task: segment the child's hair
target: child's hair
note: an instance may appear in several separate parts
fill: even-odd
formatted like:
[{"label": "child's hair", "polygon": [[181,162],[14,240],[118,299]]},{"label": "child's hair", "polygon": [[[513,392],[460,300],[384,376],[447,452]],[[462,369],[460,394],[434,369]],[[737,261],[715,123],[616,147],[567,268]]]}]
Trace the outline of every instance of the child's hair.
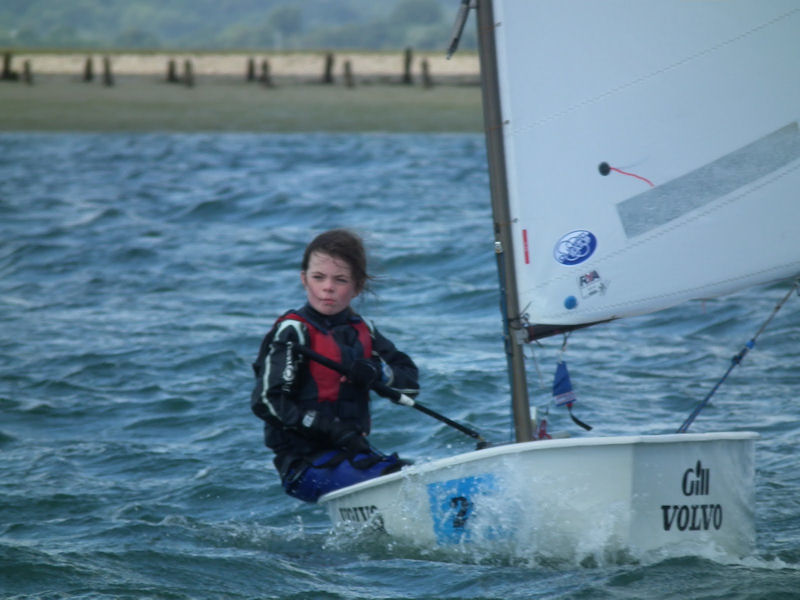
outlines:
[{"label": "child's hair", "polygon": [[313,252],[319,252],[344,261],[350,266],[356,289],[359,293],[367,288],[368,281],[372,278],[367,272],[367,262],[365,249],[362,240],[357,234],[345,229],[333,229],[320,234],[309,243],[305,250],[302,261],[302,270],[306,272],[309,266],[310,257]]}]

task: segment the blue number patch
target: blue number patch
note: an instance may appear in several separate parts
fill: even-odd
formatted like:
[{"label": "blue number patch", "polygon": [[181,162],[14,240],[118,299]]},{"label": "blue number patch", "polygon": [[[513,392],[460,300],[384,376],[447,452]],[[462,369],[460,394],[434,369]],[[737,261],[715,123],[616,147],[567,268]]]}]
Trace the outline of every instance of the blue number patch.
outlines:
[{"label": "blue number patch", "polygon": [[435,532],[439,544],[453,544],[469,539],[472,531],[470,525],[478,504],[488,493],[497,490],[494,476],[489,474],[474,476],[429,484],[427,488]]}]

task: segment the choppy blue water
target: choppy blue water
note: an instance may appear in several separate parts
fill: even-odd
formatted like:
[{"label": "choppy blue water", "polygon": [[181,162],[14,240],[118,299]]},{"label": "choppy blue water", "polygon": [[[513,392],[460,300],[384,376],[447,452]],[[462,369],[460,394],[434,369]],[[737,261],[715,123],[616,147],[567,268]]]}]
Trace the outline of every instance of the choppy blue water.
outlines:
[{"label": "choppy blue water", "polygon": [[[539,557],[448,556],[401,547],[381,538],[354,539],[332,531],[322,508],[300,504],[283,494],[262,443],[260,423],[249,411],[250,367],[262,336],[276,315],[303,302],[298,273],[301,250],[313,234],[336,225],[361,230],[371,251],[376,291],[357,306],[421,365],[424,403],[500,442],[511,439],[483,141],[479,135],[1,135],[0,143],[0,595],[5,598],[317,598],[321,599],[490,598],[800,598],[800,474],[796,458],[800,420],[800,298],[791,299],[692,430],[757,430],[762,436],[757,445],[757,551],[745,560],[721,563],[709,557],[615,562],[592,556],[573,565],[551,564]],[[787,287],[771,286],[573,334],[567,356],[580,401],[575,410],[601,434],[672,432],[727,367],[730,357],[753,335]],[[379,447],[421,460],[472,449],[472,441],[417,412],[375,400],[373,441]],[[560,340],[530,351],[531,388],[545,404]],[[552,411],[551,426],[582,435],[562,412]]]}]

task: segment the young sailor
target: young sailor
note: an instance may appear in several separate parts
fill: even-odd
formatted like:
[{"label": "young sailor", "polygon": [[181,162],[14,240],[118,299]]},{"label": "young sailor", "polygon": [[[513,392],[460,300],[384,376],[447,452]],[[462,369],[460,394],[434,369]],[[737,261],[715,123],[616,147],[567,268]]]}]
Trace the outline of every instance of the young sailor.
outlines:
[{"label": "young sailor", "polygon": [[[278,319],[262,342],[254,367],[256,382],[251,399],[252,412],[265,421],[265,444],[275,452],[274,462],[286,493],[308,502],[315,502],[322,494],[399,469],[406,463],[393,454],[386,456],[371,447],[366,437],[370,431],[369,388],[377,380],[410,395],[418,393],[418,371],[412,360],[352,310],[349,303],[365,289],[368,279],[365,249],[360,238],[349,230],[336,229],[320,234],[305,249],[300,277],[307,296],[307,303],[302,308],[288,312]],[[349,368],[349,376],[343,376],[298,352],[301,345]]]}]

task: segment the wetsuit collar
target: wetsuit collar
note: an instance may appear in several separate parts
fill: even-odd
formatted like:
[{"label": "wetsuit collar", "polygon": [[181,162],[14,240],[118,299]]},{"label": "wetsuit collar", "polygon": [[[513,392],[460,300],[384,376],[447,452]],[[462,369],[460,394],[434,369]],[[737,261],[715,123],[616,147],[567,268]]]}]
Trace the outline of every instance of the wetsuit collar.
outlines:
[{"label": "wetsuit collar", "polygon": [[297,312],[320,330],[325,331],[340,325],[357,323],[363,320],[349,307],[339,313],[332,315],[325,315],[315,310],[310,304],[306,304]]}]

